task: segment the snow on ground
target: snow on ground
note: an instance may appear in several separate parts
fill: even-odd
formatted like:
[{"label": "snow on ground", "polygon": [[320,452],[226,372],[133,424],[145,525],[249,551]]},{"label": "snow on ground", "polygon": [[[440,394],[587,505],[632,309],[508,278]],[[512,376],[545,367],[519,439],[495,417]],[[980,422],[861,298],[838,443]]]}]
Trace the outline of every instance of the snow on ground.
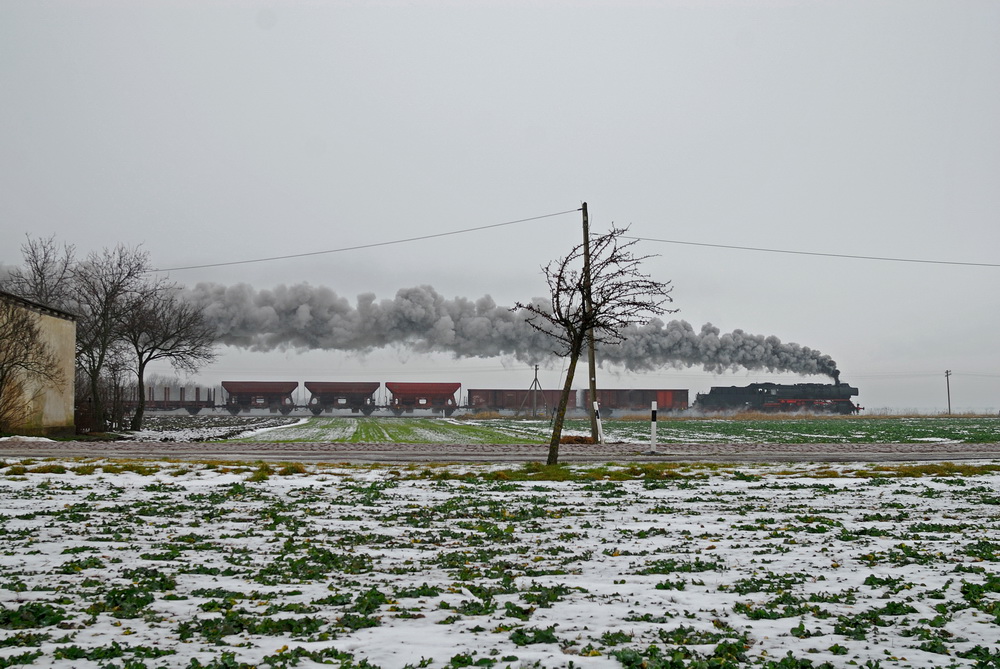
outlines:
[{"label": "snow on ground", "polygon": [[142,441],[194,442],[200,441],[247,438],[285,427],[304,424],[309,419],[281,416],[231,416],[227,414],[204,414],[192,416],[182,413],[161,413],[148,416],[144,420],[145,429],[127,433],[129,440]]},{"label": "snow on ground", "polygon": [[635,469],[632,480],[612,480],[616,470],[567,469],[570,480],[508,480],[538,470],[533,464],[505,476],[499,466],[325,467],[257,469],[220,464],[49,460],[1,463],[0,491],[0,659],[40,667],[262,667],[309,666],[684,667],[714,656],[717,667],[959,667],[1000,660],[1000,472],[983,468],[936,477],[857,477],[858,464],[730,467],[673,465]]}]

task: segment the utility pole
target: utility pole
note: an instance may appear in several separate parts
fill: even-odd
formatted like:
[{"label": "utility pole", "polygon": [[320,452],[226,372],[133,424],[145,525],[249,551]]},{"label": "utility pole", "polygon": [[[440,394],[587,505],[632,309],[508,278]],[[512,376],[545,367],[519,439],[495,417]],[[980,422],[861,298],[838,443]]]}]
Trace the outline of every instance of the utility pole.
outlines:
[{"label": "utility pole", "polygon": [[948,415],[952,414],[951,402],[950,393],[950,377],[952,373],[951,370],[946,370],[945,373],[947,393],[948,409]]},{"label": "utility pole", "polygon": [[[538,379],[539,366],[536,364],[534,367],[534,379],[529,389],[532,399],[532,416],[534,419],[537,415],[537,405],[538,393],[542,391],[541,385]],[[526,395],[519,409],[523,408],[527,400],[527,395]]]},{"label": "utility pole", "polygon": [[[590,416],[593,443],[599,443],[600,433],[597,414],[593,408],[597,402],[596,375],[595,344],[593,328],[589,328],[587,336],[588,340],[588,350],[590,405],[588,409]],[[581,207],[582,213],[584,244],[584,296],[583,307],[588,315],[593,309],[591,289],[591,275],[588,208],[585,201]]]}]

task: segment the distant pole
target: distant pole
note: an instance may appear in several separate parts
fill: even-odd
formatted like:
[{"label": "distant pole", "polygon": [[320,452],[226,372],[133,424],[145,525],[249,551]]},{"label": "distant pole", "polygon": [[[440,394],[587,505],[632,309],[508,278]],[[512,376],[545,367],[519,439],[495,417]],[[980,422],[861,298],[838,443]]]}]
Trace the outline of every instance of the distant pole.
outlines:
[{"label": "distant pole", "polygon": [[[539,365],[534,365],[534,379],[529,389],[532,400],[532,418],[537,417],[537,409],[538,393],[542,391],[541,385],[538,379],[538,375]],[[529,397],[526,395],[517,409],[518,415],[519,415]]]},{"label": "distant pole", "polygon": [[538,372],[539,366],[535,364],[534,369],[534,373],[533,391],[532,395],[533,405],[532,418],[537,417],[537,390],[540,386],[538,380]]},{"label": "distant pole", "polygon": [[[592,439],[593,443],[599,443],[600,435],[599,422],[596,413],[597,398],[596,375],[595,344],[593,328],[588,328],[588,337],[589,388],[591,402],[596,410],[590,412]],[[585,295],[583,307],[586,314],[590,314],[592,310],[590,251],[588,207],[586,201],[581,206],[582,214],[584,245],[584,291]]]},{"label": "distant pole", "polygon": [[947,393],[948,409],[948,415],[952,415],[950,392],[950,377],[952,373],[951,370],[946,370],[945,374],[946,382]]}]

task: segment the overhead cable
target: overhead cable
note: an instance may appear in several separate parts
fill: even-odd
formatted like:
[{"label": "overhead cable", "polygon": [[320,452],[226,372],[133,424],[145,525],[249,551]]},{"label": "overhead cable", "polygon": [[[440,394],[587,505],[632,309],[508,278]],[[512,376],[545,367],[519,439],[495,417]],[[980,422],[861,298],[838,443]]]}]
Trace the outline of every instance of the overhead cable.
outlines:
[{"label": "overhead cable", "polygon": [[629,236],[624,238],[642,241],[695,246],[751,251],[840,258],[915,263],[985,267],[1000,267],[1000,263],[984,263],[902,258],[829,253],[742,246],[674,240]]},{"label": "overhead cable", "polygon": [[580,211],[580,208],[569,210],[498,223],[445,232],[407,238],[325,250],[253,259],[166,268],[152,270],[159,272],[167,272],[257,263],[352,251],[406,243],[417,241],[456,235],[532,221],[563,215]]}]

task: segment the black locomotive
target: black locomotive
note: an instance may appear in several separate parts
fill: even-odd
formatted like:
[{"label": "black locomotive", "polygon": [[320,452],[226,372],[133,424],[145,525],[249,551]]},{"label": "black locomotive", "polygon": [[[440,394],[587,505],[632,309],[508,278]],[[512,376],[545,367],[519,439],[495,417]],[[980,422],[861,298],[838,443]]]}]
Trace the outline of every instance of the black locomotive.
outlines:
[{"label": "black locomotive", "polygon": [[741,387],[711,387],[710,392],[697,394],[693,409],[707,412],[734,411],[784,412],[793,411],[804,411],[849,414],[857,413],[861,408],[850,399],[859,394],[858,388],[838,382],[831,384],[806,383],[794,384],[756,383]]}]

